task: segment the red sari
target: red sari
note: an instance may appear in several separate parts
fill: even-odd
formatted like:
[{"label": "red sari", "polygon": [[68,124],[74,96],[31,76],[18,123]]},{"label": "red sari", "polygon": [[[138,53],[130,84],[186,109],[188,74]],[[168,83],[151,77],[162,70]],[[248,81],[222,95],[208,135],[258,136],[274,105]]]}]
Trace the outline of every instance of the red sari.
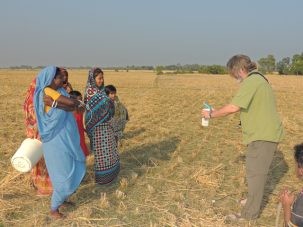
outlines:
[{"label": "red sari", "polygon": [[89,154],[90,153],[86,145],[85,141],[85,137],[84,132],[85,132],[83,124],[83,113],[79,112],[74,111],[76,112],[73,113],[77,123],[80,139],[80,145],[83,151],[85,156],[87,157]]},{"label": "red sari", "polygon": [[[36,79],[34,79],[31,83],[26,93],[26,96],[23,108],[25,116],[26,136],[29,138],[34,138],[40,140],[40,135],[39,135],[37,126],[36,117],[34,109],[33,98],[36,85]],[[51,195],[53,190],[44,159],[45,158],[41,158],[41,159],[32,170],[31,173],[32,181],[34,186],[37,190],[37,194],[40,195]]]}]

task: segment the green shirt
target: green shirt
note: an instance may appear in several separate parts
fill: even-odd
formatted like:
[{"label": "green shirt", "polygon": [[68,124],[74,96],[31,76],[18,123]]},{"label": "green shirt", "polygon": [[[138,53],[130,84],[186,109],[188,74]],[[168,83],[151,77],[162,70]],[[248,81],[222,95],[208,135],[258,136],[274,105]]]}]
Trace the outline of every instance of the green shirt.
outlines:
[{"label": "green shirt", "polygon": [[232,100],[232,104],[240,107],[240,116],[243,136],[243,140],[244,144],[248,144],[251,142],[259,140],[273,142],[279,142],[283,135],[283,129],[282,124],[279,118],[276,108],[275,98],[271,87],[267,81],[261,76],[257,74],[252,74],[244,79],[238,92]]}]

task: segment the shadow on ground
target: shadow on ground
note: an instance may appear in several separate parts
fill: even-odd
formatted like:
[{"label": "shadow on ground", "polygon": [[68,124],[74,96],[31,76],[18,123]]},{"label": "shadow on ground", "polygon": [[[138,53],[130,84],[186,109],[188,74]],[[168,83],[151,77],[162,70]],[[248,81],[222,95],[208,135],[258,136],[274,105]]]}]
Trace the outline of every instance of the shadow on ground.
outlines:
[{"label": "shadow on ground", "polygon": [[87,173],[85,178],[80,188],[75,196],[78,201],[77,207],[81,204],[87,204],[94,200],[100,200],[100,193],[105,193],[103,192],[111,193],[115,192],[119,187],[121,178],[131,179],[136,172],[137,177],[143,176],[147,169],[156,165],[161,165],[167,161],[171,159],[171,153],[175,151],[178,146],[180,139],[176,137],[172,137],[158,142],[139,146],[135,147],[130,150],[126,150],[120,155],[121,169],[118,177],[115,181],[110,184],[106,185],[96,185],[94,182],[94,174],[93,165],[87,166]]},{"label": "shadow on ground", "polygon": [[144,128],[140,128],[132,131],[129,131],[125,133],[124,132],[123,139],[125,139],[127,140],[133,138],[139,135],[144,132],[145,132],[145,129]]}]

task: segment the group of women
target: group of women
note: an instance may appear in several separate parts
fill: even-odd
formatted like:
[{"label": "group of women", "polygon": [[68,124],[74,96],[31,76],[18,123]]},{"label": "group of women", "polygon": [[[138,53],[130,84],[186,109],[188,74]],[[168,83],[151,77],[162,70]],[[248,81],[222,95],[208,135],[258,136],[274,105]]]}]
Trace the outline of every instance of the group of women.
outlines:
[{"label": "group of women", "polygon": [[42,70],[32,82],[27,92],[24,105],[26,132],[27,137],[41,140],[44,155],[44,159],[40,160],[32,171],[33,183],[37,190],[39,195],[51,195],[51,215],[55,218],[62,218],[63,214],[58,209],[65,204],[71,204],[68,200],[69,196],[74,193],[79,186],[85,174],[86,170],[85,156],[80,144],[80,139],[75,119],[72,112],[80,109],[85,110],[85,121],[86,131],[91,143],[91,148],[95,156],[94,163],[96,183],[105,184],[112,182],[118,175],[120,168],[119,158],[112,120],[114,115],[115,109],[114,102],[105,94],[103,71],[99,68],[94,68],[89,71],[87,83],[85,90],[84,103],[70,96],[65,89],[66,84],[68,84],[68,74],[65,69],[53,66],[48,66]]}]

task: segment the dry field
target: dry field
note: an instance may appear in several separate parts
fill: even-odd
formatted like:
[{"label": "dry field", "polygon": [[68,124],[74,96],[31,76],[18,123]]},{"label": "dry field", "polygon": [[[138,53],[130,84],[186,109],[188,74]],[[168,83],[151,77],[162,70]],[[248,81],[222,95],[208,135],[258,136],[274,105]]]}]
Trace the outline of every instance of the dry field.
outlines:
[{"label": "dry field", "polygon": [[[130,121],[127,125],[124,138],[120,145],[122,168],[118,180],[110,186],[98,186],[94,185],[93,160],[92,154],[87,161],[87,175],[77,192],[71,197],[76,203],[76,207],[65,211],[69,215],[64,221],[52,221],[48,216],[50,201],[49,197],[37,197],[32,187],[29,174],[20,174],[12,168],[9,160],[25,137],[22,108],[25,90],[38,71],[14,71],[0,70],[0,126],[0,226],[171,226],[233,226],[224,223],[224,215],[240,209],[237,201],[245,195],[246,190],[244,166],[244,147],[241,143],[241,130],[238,126],[239,116],[235,115],[220,119],[212,119],[208,128],[201,128],[200,109],[204,100],[217,107],[229,101],[239,86],[237,82],[225,75],[218,76],[193,74],[189,75],[168,75],[156,76],[152,71],[105,72],[105,83],[116,85],[120,99],[128,108],[130,115]],[[271,168],[270,179],[267,184],[262,214],[254,226],[274,226],[277,206],[277,195],[280,189],[286,186],[299,190],[303,184],[294,176],[293,145],[302,142],[303,112],[303,77],[273,75],[268,77],[276,94],[278,109],[286,131],[286,137],[280,145]],[[69,70],[70,80],[74,88],[83,92],[87,76],[87,71]]]}]

